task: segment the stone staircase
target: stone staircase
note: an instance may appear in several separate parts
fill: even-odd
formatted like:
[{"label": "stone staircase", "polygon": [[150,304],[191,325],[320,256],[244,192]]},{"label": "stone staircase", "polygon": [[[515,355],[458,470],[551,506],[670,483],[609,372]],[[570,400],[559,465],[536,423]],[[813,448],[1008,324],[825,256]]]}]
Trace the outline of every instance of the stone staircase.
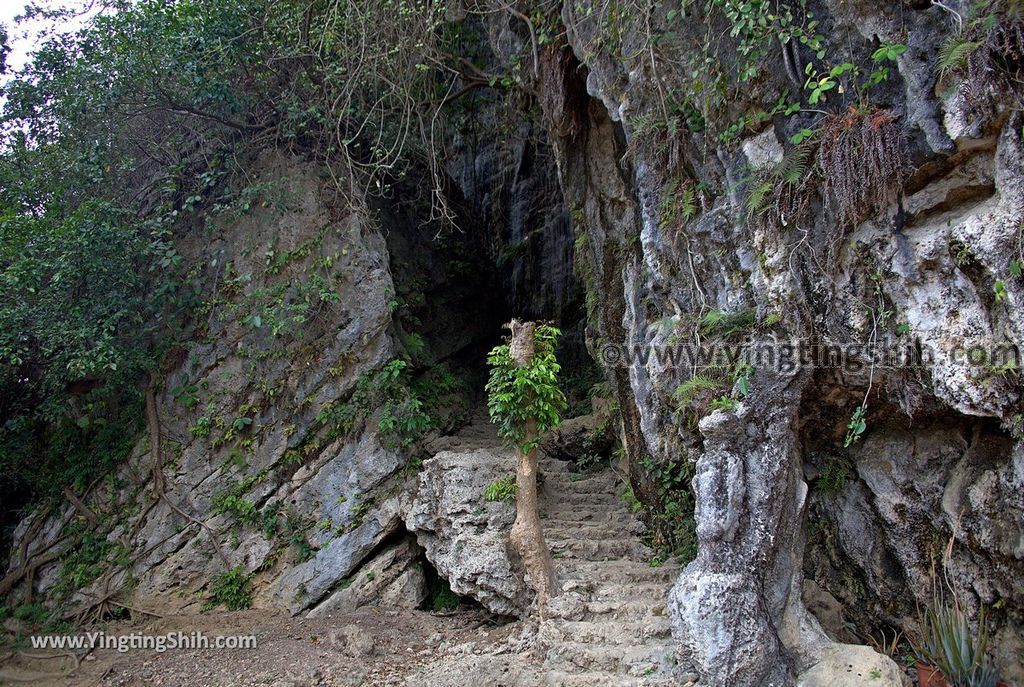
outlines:
[{"label": "stone staircase", "polygon": [[[616,471],[609,466],[596,473],[572,473],[569,463],[541,455],[540,513],[545,539],[551,549],[561,592],[549,605],[549,616],[540,624],[530,642],[529,658],[506,668],[520,677],[506,684],[557,687],[632,687],[691,684],[688,674],[677,666],[666,606],[669,590],[681,568],[671,561],[652,568],[653,552],[639,540],[644,526],[619,497],[624,487]],[[454,437],[444,437],[434,449],[463,450],[501,446],[484,410],[478,410],[472,422]]]},{"label": "stone staircase", "polygon": [[589,685],[655,685],[686,684],[679,680],[666,605],[668,592],[680,569],[672,561],[652,568],[653,552],[638,539],[643,527],[619,497],[622,485],[612,468],[588,476],[571,473],[567,463],[546,458],[541,461],[542,482],[540,506],[545,538],[551,549],[562,593],[550,605],[551,616],[539,626],[537,642],[542,658],[542,674],[545,684],[569,687]]}]

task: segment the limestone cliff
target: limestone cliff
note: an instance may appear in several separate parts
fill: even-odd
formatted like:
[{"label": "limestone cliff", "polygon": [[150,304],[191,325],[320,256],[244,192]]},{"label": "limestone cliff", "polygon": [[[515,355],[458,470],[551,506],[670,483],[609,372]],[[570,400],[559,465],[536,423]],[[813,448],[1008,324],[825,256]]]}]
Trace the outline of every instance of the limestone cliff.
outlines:
[{"label": "limestone cliff", "polygon": [[[953,543],[947,570],[973,603],[998,609],[998,653],[1012,676],[1021,678],[1021,573],[1022,464],[1020,380],[1012,359],[1022,344],[1021,280],[1009,277],[1021,251],[1023,153],[1019,93],[938,76],[937,53],[968,9],[921,3],[813,3],[814,20],[842,63],[871,65],[879,46],[907,40],[883,83],[866,102],[841,93],[788,113],[772,106],[806,77],[787,78],[795,62],[811,74],[812,50],[783,42],[764,54],[758,75],[729,93],[717,109],[701,108],[698,87],[711,88],[716,64],[735,65],[736,45],[707,39],[707,31],[744,38],[743,28],[687,2],[680,13],[651,7],[617,16],[605,3],[576,2],[561,7],[566,42],[541,49],[536,81],[580,248],[577,269],[585,278],[591,305],[590,349],[603,362],[618,397],[634,489],[642,497],[652,491],[643,457],[660,462],[694,459],[698,553],[679,578],[671,596],[675,637],[708,684],[782,685],[817,659],[828,640],[801,600],[805,574],[841,600],[851,616],[899,627],[931,590],[930,567],[949,538]],[[731,340],[779,352],[778,341],[817,343],[845,350],[843,366],[757,363],[741,374],[677,363],[656,352],[684,342],[706,350]],[[679,390],[699,373],[717,375],[718,393],[737,399],[709,412],[707,401],[695,415]],[[491,24],[492,43],[504,55],[532,49],[520,18],[504,16]],[[865,345],[885,342],[923,353],[929,365],[885,366],[865,353]],[[970,346],[1011,351],[1009,366],[994,357],[966,359]],[[851,127],[865,127],[846,162],[835,161]],[[787,182],[786,167],[795,163],[807,169]],[[802,140],[813,126],[819,135],[810,146]]]},{"label": "limestone cliff", "polygon": [[[444,188],[461,228],[437,234],[411,200],[426,182],[407,178],[356,199],[340,193],[316,160],[269,150],[254,167],[258,202],[246,214],[218,221],[178,246],[204,290],[201,335],[163,371],[157,395],[159,462],[143,435],[128,462],[82,497],[104,518],[97,532],[126,558],[76,590],[53,559],[14,592],[70,597],[73,609],[103,615],[112,603],[196,613],[230,582],[258,607],[319,615],[372,603],[421,606],[431,573],[499,615],[525,614],[531,602],[518,566],[503,544],[512,509],[481,497],[509,455],[494,442],[480,446],[451,439],[480,403],[482,360],[510,315],[557,320],[569,334],[563,356],[580,362],[583,337],[614,402],[621,453],[615,464],[654,531],[664,489],[657,475],[666,466],[685,466],[693,513],[674,514],[690,523],[695,552],[663,599],[669,567],[652,573],[612,476],[599,477],[560,504],[577,481],[560,462],[547,507],[557,514],[570,583],[546,632],[545,659],[564,667],[574,631],[599,633],[602,650],[574,668],[611,667],[642,684],[648,668],[664,681],[691,667],[703,684],[740,687],[826,684],[875,632],[906,631],[934,588],[937,565],[973,614],[989,608],[993,648],[1005,678],[1024,684],[1024,413],[1019,353],[1024,341],[1024,125],[1020,19],[996,2],[992,23],[972,23],[969,2],[810,0],[787,14],[755,1],[453,3],[450,20],[473,25],[473,68],[507,76],[506,100],[488,90],[448,124]],[[71,503],[24,519],[15,536],[29,556],[46,552],[83,513]],[[569,624],[622,611],[638,643],[654,641],[655,658],[612,645],[614,630]],[[615,588],[614,609],[585,596],[587,577],[652,583],[640,591]],[[571,516],[594,497],[609,520],[588,530]],[[461,684],[458,663],[429,672],[428,684]],[[533,671],[502,658],[501,674],[529,685]],[[892,685],[903,679],[891,660],[865,658]],[[663,649],[668,630],[655,621],[667,601],[676,661]],[[954,41],[974,45],[971,58],[948,59]],[[581,531],[597,532],[601,541],[574,541]]]}]

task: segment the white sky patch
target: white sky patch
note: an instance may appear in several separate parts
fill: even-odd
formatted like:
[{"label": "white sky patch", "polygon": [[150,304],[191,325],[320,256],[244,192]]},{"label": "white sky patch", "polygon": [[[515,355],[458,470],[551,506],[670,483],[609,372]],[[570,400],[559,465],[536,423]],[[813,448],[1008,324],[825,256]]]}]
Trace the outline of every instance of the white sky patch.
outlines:
[{"label": "white sky patch", "polygon": [[81,14],[61,20],[43,19],[34,19],[16,22],[16,18],[25,14],[25,0],[0,0],[0,23],[7,29],[10,52],[7,57],[7,72],[1,79],[5,81],[27,64],[46,36],[55,31],[63,33],[73,32],[83,27],[91,16],[100,9],[101,3],[89,1],[85,2],[69,2],[65,0],[37,0],[34,4],[45,9],[68,8],[80,10]]}]

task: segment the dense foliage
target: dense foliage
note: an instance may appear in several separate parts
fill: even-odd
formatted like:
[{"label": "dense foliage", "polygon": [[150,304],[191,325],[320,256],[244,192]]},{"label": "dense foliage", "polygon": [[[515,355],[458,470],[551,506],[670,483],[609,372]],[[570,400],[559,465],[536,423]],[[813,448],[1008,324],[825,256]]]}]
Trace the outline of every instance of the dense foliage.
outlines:
[{"label": "dense foliage", "polygon": [[[555,345],[560,334],[558,329],[550,325],[540,325],[535,330],[535,349],[533,358],[527,365],[519,366],[512,357],[509,343],[497,346],[488,354],[488,363],[491,368],[490,377],[486,387],[490,417],[497,426],[499,435],[510,444],[528,452],[534,447],[540,434],[557,426],[567,402],[558,385],[558,375],[561,369],[555,355]],[[528,424],[534,422],[535,436],[528,436]]]},{"label": "dense foliage", "polygon": [[[160,373],[165,353],[191,336],[193,309],[205,285],[196,266],[186,265],[174,247],[184,235],[205,231],[219,214],[246,210],[246,164],[260,150],[276,147],[315,157],[328,165],[340,190],[355,202],[371,180],[400,174],[437,139],[435,114],[453,88],[454,73],[442,66],[438,47],[458,31],[442,28],[444,5],[420,0],[269,2],[258,0],[113,0],[87,18],[77,17],[78,9],[26,12],[55,27],[74,17],[83,28],[67,33],[51,28],[24,69],[7,77],[0,123],[0,418],[0,470],[38,477],[62,474],[66,465],[39,465],[38,457],[67,453],[67,447],[92,444],[96,453],[123,452],[123,441],[105,445],[103,427],[137,428],[141,395],[152,373]],[[103,471],[74,469],[79,483]],[[65,482],[36,479],[37,486],[57,488]]]}]

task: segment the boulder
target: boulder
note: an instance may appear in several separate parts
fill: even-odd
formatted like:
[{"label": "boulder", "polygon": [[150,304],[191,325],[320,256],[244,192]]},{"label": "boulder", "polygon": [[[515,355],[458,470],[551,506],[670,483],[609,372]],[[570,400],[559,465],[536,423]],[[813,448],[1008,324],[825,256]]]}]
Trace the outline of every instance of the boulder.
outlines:
[{"label": "boulder", "polygon": [[345,613],[367,605],[380,605],[413,610],[422,604],[427,595],[426,581],[422,568],[417,560],[422,552],[412,536],[404,536],[399,542],[386,548],[338,584],[338,588],[309,612],[308,617],[318,617],[336,612]]},{"label": "boulder", "polygon": [[490,483],[515,472],[515,453],[509,449],[494,447],[459,452],[445,451],[424,462],[415,497],[405,520],[406,527],[412,533],[430,561],[456,594],[473,597],[491,612],[506,615],[518,615],[528,607],[530,600],[523,574],[512,561],[508,539],[515,514],[513,501],[491,502],[485,501],[485,490]]},{"label": "boulder", "polygon": [[868,684],[872,687],[910,687],[910,681],[891,658],[878,653],[866,646],[842,644],[832,646],[823,652],[820,661],[799,676],[796,687],[864,687]]}]

